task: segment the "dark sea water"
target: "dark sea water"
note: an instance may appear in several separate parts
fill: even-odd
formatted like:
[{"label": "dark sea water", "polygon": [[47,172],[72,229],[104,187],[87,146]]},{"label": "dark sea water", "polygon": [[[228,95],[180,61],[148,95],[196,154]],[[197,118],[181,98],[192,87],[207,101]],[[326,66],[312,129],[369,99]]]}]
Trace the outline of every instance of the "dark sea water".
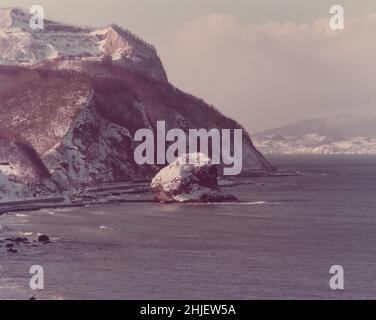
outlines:
[{"label": "dark sea water", "polygon": [[[93,207],[45,210],[0,216],[0,238],[30,232],[47,234],[54,239],[53,243],[32,248],[20,248],[18,254],[10,254],[0,247],[0,299],[27,299],[33,295],[38,298],[71,299],[283,299],[376,298],[376,156],[284,156],[271,158],[272,162],[281,169],[298,170],[302,176],[251,179],[253,184],[227,188],[225,190],[238,196],[241,202],[237,204],[215,204],[169,205],[150,203],[127,203]],[[31,265],[42,265],[45,273],[45,291],[33,292],[29,287],[29,269]],[[329,286],[329,270],[332,265],[340,265],[344,267],[345,291],[332,291]]]}]

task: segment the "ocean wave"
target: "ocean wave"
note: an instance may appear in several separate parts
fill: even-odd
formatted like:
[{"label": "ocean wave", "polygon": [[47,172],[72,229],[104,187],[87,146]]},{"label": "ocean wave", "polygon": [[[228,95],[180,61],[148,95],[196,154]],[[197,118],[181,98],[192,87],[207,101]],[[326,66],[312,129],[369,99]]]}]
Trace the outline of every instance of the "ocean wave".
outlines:
[{"label": "ocean wave", "polygon": [[99,227],[100,230],[104,230],[113,231],[115,230],[113,228],[102,225],[102,226]]},{"label": "ocean wave", "polygon": [[19,217],[29,217],[29,215],[18,213],[14,216]]},{"label": "ocean wave", "polygon": [[75,211],[78,208],[68,207],[61,207],[57,208],[52,209],[54,210],[48,209],[42,209],[39,211],[44,212],[45,212],[51,215],[52,214],[58,213],[62,212],[62,213]]},{"label": "ocean wave", "polygon": [[283,202],[271,201],[255,201],[251,202],[240,202],[237,204],[242,205],[281,205],[282,203]]}]

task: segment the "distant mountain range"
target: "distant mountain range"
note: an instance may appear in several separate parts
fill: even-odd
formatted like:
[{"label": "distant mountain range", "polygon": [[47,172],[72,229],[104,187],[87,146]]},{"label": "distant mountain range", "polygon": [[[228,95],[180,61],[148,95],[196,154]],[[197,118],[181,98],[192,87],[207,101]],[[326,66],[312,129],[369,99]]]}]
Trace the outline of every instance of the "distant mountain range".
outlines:
[{"label": "distant mountain range", "polygon": [[376,154],[376,116],[365,116],[346,114],[327,118],[304,120],[266,131],[253,135],[253,140],[257,148],[262,152],[269,154]]},{"label": "distant mountain range", "polygon": [[[32,30],[29,26],[30,14],[16,8],[0,9],[0,199],[3,194],[16,198],[23,194],[55,190],[62,190],[101,183],[153,177],[160,167],[152,165],[139,166],[135,163],[133,153],[136,145],[133,139],[134,133],[142,127],[155,131],[157,121],[162,120],[166,122],[166,129],[177,128],[184,130],[207,128],[230,129],[241,128],[240,125],[200,99],[181,91],[169,83],[166,73],[154,47],[115,24],[102,28],[76,27],[48,20],[44,24],[44,30]],[[255,148],[249,136],[246,132],[243,136],[243,172],[275,170]]]}]

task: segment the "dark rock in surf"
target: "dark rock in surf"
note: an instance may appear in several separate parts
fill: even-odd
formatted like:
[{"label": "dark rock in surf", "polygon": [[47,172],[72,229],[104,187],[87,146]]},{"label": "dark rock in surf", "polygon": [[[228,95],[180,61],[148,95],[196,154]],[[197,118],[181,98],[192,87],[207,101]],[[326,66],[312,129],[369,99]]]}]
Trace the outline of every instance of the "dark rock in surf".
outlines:
[{"label": "dark rock in surf", "polygon": [[46,235],[39,235],[38,237],[38,241],[41,242],[49,242],[50,240],[48,236]]}]

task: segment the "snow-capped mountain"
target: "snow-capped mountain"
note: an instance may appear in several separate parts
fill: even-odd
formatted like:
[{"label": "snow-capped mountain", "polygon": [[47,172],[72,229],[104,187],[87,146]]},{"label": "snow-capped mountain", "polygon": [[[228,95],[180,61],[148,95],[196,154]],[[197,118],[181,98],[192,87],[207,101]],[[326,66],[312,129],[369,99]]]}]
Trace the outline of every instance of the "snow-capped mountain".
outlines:
[{"label": "snow-capped mountain", "polygon": [[[159,168],[152,165],[138,166],[133,158],[135,146],[134,133],[141,128],[148,128],[156,131],[156,121],[165,121],[167,130],[180,128],[186,131],[191,128],[204,128],[233,129],[242,127],[201,100],[181,91],[169,83],[161,62],[154,48],[125,30],[113,25],[102,29],[78,28],[46,20],[45,30],[34,31],[29,28],[27,14],[20,9],[0,9],[0,151],[0,189],[9,190],[11,184],[16,193],[25,185],[58,190],[106,182],[152,177]],[[243,174],[274,169],[254,147],[249,137],[246,133],[243,137]]]},{"label": "snow-capped mountain", "polygon": [[44,30],[32,30],[29,25],[30,15],[17,8],[9,9],[0,9],[0,60],[1,64],[31,66],[47,60],[60,59],[79,58],[84,61],[101,61],[109,59],[118,66],[148,74],[158,80],[167,81],[167,77],[156,51],[153,47],[129,32],[115,25],[111,25],[101,29],[87,28],[82,28],[66,25],[45,19]]},{"label": "snow-capped mountain", "polygon": [[346,114],[328,118],[304,120],[281,127],[265,131],[254,135],[253,138],[255,144],[262,152],[270,154],[376,154],[376,116],[363,116]]}]

